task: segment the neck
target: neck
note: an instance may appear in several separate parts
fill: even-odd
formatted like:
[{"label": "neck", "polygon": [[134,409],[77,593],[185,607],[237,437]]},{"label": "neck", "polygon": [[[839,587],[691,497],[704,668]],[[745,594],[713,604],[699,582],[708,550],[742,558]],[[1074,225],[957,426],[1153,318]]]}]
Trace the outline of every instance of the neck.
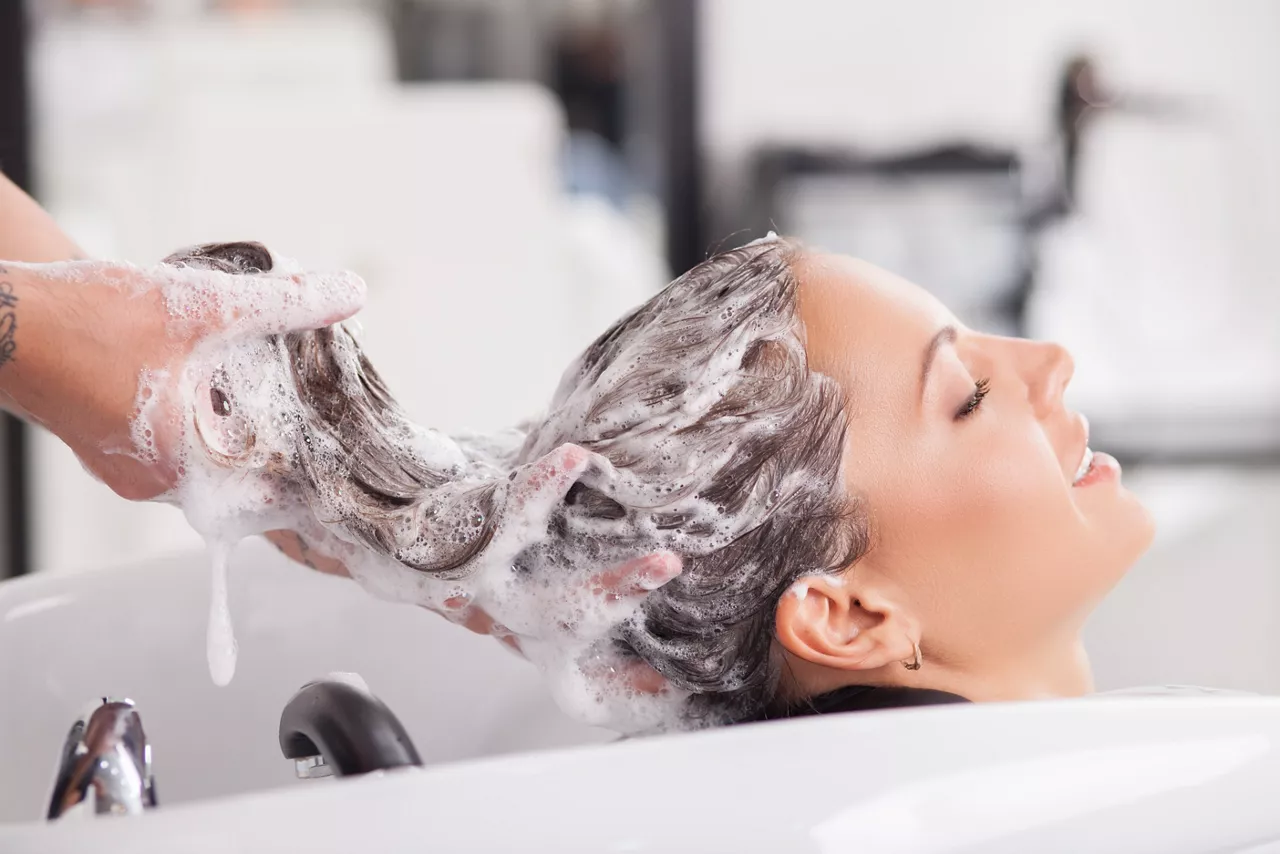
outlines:
[{"label": "neck", "polygon": [[847,671],[800,662],[788,655],[791,668],[790,693],[798,697],[815,696],[850,685],[886,685],[933,689],[955,694],[975,702],[991,702],[1078,697],[1094,691],[1092,674],[1087,655],[1078,636],[1007,660],[974,662],[932,660],[926,655],[921,670],[910,672],[899,664],[870,671]]},{"label": "neck", "polygon": [[[1078,636],[1067,642],[1057,644],[1033,654],[979,668],[940,665],[936,678],[952,687],[938,687],[977,702],[1011,701],[1078,697],[1094,691],[1093,675],[1087,655]],[[922,668],[918,673],[909,675],[922,682],[932,681]],[[920,687],[934,687],[926,684]]]}]

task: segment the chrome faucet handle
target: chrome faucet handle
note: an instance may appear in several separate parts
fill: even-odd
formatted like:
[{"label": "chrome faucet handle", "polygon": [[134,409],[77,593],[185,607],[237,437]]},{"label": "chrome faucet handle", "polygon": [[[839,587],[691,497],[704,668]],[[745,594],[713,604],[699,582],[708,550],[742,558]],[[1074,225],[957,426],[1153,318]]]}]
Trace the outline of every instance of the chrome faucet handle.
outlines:
[{"label": "chrome faucet handle", "polygon": [[96,815],[135,815],[157,804],[150,749],[140,717],[131,699],[112,700],[105,697],[77,719],[70,729],[63,748],[47,815],[51,821],[72,813],[92,813]]}]

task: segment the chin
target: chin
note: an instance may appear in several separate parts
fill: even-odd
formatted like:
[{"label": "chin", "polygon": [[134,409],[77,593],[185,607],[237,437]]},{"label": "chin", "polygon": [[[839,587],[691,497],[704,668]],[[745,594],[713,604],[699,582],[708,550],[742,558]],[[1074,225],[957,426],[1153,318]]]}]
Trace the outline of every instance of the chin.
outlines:
[{"label": "chin", "polygon": [[1150,512],[1133,493],[1120,489],[1114,507],[1110,508],[1103,529],[1106,539],[1104,545],[1111,557],[1110,563],[1117,567],[1114,578],[1117,582],[1137,562],[1153,543],[1156,527],[1154,518]]},{"label": "chin", "polygon": [[1104,595],[1120,580],[1151,546],[1155,533],[1154,517],[1133,493],[1117,484],[1105,484],[1086,488],[1075,496],[1078,508],[1082,512],[1089,530],[1087,535],[1089,543],[1086,549],[1090,554],[1089,564],[1094,567],[1100,592]]}]

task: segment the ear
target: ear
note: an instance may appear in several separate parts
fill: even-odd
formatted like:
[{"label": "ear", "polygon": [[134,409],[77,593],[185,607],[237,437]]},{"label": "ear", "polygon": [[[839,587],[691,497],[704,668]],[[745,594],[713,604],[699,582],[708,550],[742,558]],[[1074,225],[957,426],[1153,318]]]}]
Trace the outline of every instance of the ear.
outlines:
[{"label": "ear", "polygon": [[912,659],[919,634],[917,622],[887,595],[866,585],[861,587],[841,576],[813,576],[800,579],[783,596],[776,610],[775,631],[778,642],[795,657],[820,666],[847,671],[865,671]]}]

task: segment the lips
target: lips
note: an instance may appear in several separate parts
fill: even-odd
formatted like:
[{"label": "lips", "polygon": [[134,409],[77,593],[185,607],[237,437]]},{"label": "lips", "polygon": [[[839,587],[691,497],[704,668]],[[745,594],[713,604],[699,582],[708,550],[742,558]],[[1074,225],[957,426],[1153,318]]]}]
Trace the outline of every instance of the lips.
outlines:
[{"label": "lips", "polygon": [[1087,475],[1091,469],[1094,458],[1094,452],[1087,445],[1084,450],[1084,455],[1076,471],[1072,481],[1073,486],[1078,485]]},{"label": "lips", "polygon": [[1084,431],[1084,447],[1081,453],[1081,457],[1071,482],[1073,488],[1082,488],[1103,482],[1118,481],[1120,476],[1120,466],[1114,458],[1104,453],[1096,453],[1088,446],[1089,436],[1089,422],[1081,415]]},{"label": "lips", "polygon": [[1077,413],[1076,417],[1080,420],[1083,434],[1083,448],[1079,462],[1072,478],[1071,485],[1076,487],[1088,473],[1093,461],[1094,453],[1088,444],[1090,431],[1090,426],[1087,418],[1082,414]]}]

